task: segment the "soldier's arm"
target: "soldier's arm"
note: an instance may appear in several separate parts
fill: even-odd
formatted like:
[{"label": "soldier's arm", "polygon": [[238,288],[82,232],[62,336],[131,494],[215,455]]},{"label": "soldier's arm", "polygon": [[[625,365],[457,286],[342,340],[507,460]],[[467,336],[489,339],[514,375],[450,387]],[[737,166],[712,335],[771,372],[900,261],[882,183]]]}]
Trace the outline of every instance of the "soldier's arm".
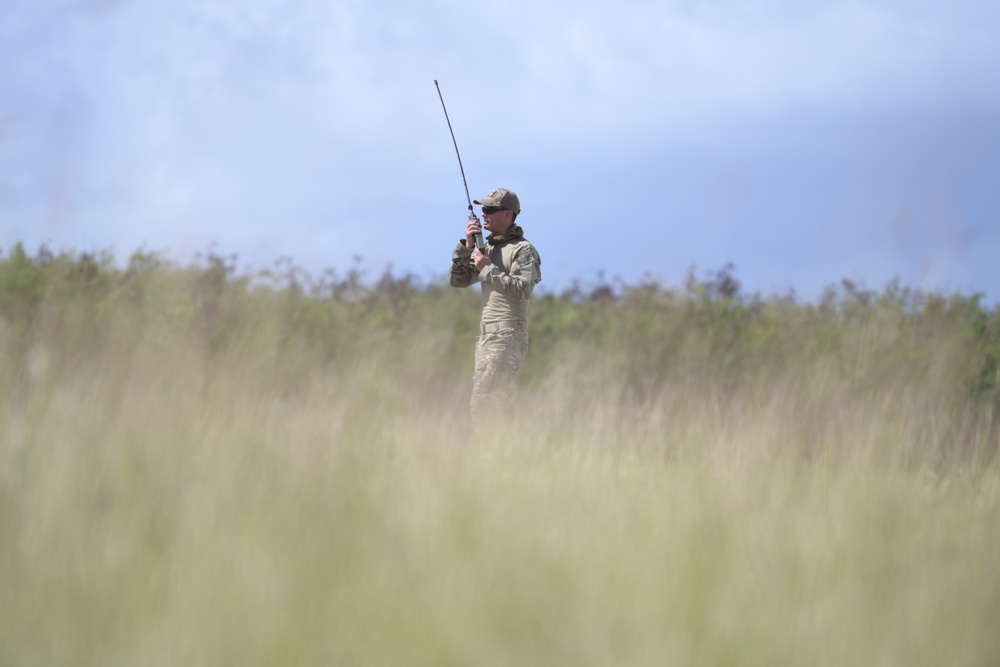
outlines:
[{"label": "soldier's arm", "polygon": [[530,245],[526,245],[515,253],[512,259],[513,265],[509,274],[505,274],[500,267],[493,264],[487,266],[479,273],[478,277],[483,283],[504,294],[513,294],[525,299],[530,296],[535,285],[541,281],[541,262],[537,251]]},{"label": "soldier's arm", "polygon": [[463,239],[456,246],[452,254],[452,262],[449,277],[450,285],[454,287],[467,287],[475,282],[479,280],[479,275],[474,266],[471,259],[472,253],[471,249],[467,247]]}]

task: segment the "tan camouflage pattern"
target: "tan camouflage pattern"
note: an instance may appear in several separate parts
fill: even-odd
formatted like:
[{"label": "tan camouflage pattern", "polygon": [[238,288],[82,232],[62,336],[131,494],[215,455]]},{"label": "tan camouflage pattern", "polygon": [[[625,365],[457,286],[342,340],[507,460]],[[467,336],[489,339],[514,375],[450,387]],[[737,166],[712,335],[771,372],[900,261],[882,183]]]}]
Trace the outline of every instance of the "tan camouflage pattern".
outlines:
[{"label": "tan camouflage pattern", "polygon": [[498,325],[500,329],[494,332],[482,332],[476,350],[472,397],[470,406],[475,417],[484,408],[506,407],[512,402],[516,389],[516,381],[528,351],[528,302],[535,285],[541,281],[541,260],[535,248],[525,238],[512,238],[495,246],[487,245],[486,251],[492,262],[478,273],[472,261],[472,252],[462,240],[458,243],[453,252],[449,283],[455,287],[467,287],[477,282],[483,284],[483,306],[481,325]]},{"label": "tan camouflage pattern", "polygon": [[511,190],[504,188],[496,188],[489,193],[484,197],[473,200],[473,203],[485,206],[491,206],[503,208],[513,211],[515,214],[519,214],[521,210],[519,200],[516,194]]},{"label": "tan camouflage pattern", "polygon": [[523,324],[527,328],[529,298],[534,288],[541,280],[541,260],[533,246],[525,238],[515,238],[495,246],[487,245],[486,251],[492,263],[478,273],[471,259],[472,253],[462,241],[454,248],[449,281],[453,287],[466,287],[477,282],[482,283],[484,307],[481,320],[483,324],[513,320]]},{"label": "tan camouflage pattern", "polygon": [[528,335],[525,329],[518,327],[505,329],[481,335],[476,350],[472,394],[470,404],[471,413],[476,417],[488,414],[504,414],[513,408],[517,385],[517,378],[523,366],[528,349]]}]

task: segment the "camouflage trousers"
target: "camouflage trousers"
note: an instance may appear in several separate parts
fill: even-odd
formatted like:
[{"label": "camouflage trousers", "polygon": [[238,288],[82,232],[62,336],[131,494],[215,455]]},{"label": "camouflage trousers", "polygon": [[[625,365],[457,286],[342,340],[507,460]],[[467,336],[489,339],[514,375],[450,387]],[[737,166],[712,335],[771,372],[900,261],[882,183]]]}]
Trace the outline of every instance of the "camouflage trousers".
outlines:
[{"label": "camouflage trousers", "polygon": [[528,335],[526,329],[516,328],[481,334],[476,349],[472,394],[470,406],[474,418],[512,407],[517,385],[517,377],[521,370],[528,350]]}]

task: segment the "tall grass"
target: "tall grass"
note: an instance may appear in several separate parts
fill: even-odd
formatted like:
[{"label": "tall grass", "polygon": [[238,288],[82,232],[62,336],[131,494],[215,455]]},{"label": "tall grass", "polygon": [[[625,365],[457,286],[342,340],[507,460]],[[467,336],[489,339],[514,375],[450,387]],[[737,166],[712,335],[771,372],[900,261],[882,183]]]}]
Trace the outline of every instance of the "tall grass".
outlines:
[{"label": "tall grass", "polygon": [[120,270],[108,255],[28,255],[15,247],[0,264],[0,389],[0,665],[406,664],[991,665],[1000,662],[1000,476],[996,467],[998,315],[972,297],[918,293],[893,284],[877,294],[844,283],[818,304],[740,293],[729,268],[673,289],[654,284],[579,287],[536,299],[532,313],[532,343],[518,408],[513,414],[468,415],[467,402],[478,307],[474,294],[389,274],[372,283],[356,273],[310,278],[286,263],[252,276],[238,275],[229,259],[211,256],[186,267],[138,253]]}]

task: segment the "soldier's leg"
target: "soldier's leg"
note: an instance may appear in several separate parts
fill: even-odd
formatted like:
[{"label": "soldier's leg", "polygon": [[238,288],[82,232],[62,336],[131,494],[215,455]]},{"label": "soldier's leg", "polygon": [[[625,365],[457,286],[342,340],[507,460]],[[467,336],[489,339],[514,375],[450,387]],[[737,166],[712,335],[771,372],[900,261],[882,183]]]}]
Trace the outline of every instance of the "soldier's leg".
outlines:
[{"label": "soldier's leg", "polygon": [[511,408],[516,390],[517,377],[523,365],[527,350],[527,337],[525,332],[511,329],[482,335],[477,345],[472,395],[470,407],[474,417],[481,417],[489,413],[501,412]]}]

